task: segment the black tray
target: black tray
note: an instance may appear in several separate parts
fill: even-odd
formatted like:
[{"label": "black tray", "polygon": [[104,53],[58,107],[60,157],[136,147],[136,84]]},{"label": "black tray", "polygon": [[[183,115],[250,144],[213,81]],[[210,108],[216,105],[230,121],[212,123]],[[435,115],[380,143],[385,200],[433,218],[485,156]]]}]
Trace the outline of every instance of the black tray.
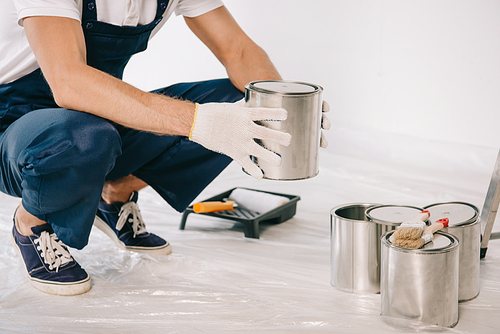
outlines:
[{"label": "black tray", "polygon": [[[293,217],[296,212],[296,202],[301,199],[299,196],[277,193],[239,187],[237,188],[245,189],[286,197],[291,200],[265,213],[259,213],[239,208],[235,208],[234,211],[226,211],[207,213],[199,213],[200,215],[204,215],[236,221],[243,223],[245,237],[250,238],[259,238],[259,222],[272,223],[281,223]],[[228,198],[231,193],[235,188],[229,190],[205,200],[203,202],[214,201],[222,201]],[[194,213],[193,206],[190,206],[184,211],[179,229],[184,230],[186,224],[187,216],[192,213]]]}]

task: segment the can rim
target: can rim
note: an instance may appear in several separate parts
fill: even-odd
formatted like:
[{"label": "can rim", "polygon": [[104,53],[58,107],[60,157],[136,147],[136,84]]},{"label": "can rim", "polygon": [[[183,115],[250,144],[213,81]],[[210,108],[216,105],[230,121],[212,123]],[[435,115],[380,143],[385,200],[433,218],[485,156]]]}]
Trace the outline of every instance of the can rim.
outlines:
[{"label": "can rim", "polygon": [[448,226],[451,228],[455,227],[459,227],[469,225],[472,223],[477,223],[479,220],[479,209],[475,206],[472,204],[465,202],[456,201],[453,201],[449,202],[441,202],[428,205],[423,208],[425,209],[429,209],[436,206],[440,205],[455,204],[465,205],[470,207],[475,211],[474,216],[467,220],[458,224]]},{"label": "can rim", "polygon": [[392,226],[398,226],[403,222],[394,222],[376,218],[372,217],[371,212],[376,209],[386,207],[400,207],[416,209],[420,211],[424,211],[423,210],[422,208],[409,205],[384,204],[386,205],[378,205],[373,207],[366,210],[365,214],[370,220],[380,224]]},{"label": "can rim", "polygon": [[[246,89],[260,93],[289,96],[298,96],[311,95],[319,93],[323,91],[323,88],[319,85],[309,83],[305,82],[296,81],[280,80],[257,80],[248,83],[245,86]],[[291,93],[279,92],[273,91],[258,87],[254,86],[258,83],[262,83],[265,82],[274,82],[300,84],[310,86],[314,88],[314,91],[310,92],[289,92]]]},{"label": "can rim", "polygon": [[402,252],[422,254],[434,254],[453,251],[455,249],[459,247],[459,241],[457,237],[450,233],[439,231],[435,232],[435,234],[439,234],[444,236],[451,240],[450,244],[444,247],[433,249],[413,249],[401,247],[392,244],[389,239],[391,234],[395,232],[395,230],[391,230],[383,234],[381,238],[381,242],[388,247],[396,250]]},{"label": "can rim", "polygon": [[355,203],[351,203],[339,205],[331,209],[330,214],[331,217],[337,217],[344,220],[348,221],[357,222],[364,222],[362,223],[372,222],[371,220],[367,220],[367,221],[363,220],[353,219],[343,217],[336,214],[336,211],[340,209],[344,209],[357,206],[369,208],[371,207],[380,205],[381,204],[374,203],[354,202]]}]

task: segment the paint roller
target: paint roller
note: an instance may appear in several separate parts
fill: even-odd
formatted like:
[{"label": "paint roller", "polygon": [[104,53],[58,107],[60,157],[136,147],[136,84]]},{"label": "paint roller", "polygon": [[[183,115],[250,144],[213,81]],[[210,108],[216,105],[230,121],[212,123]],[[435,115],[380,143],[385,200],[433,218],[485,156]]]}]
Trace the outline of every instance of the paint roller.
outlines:
[{"label": "paint roller", "polygon": [[248,189],[240,188],[236,188],[231,193],[227,201],[200,202],[193,205],[193,211],[196,213],[203,213],[223,211],[234,211],[235,207],[261,214],[268,212],[290,201],[290,199],[286,197]]}]

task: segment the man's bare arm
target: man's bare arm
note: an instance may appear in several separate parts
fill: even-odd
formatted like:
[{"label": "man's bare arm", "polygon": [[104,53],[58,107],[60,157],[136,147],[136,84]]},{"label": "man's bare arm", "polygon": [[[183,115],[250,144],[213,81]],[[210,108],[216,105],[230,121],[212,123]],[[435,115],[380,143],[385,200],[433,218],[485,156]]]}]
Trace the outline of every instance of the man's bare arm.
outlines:
[{"label": "man's bare arm", "polygon": [[64,108],[87,112],[102,117],[131,128],[162,134],[179,135],[188,136],[193,120],[195,107],[193,103],[174,99],[159,95],[144,92],[122,81],[93,68],[86,64],[86,56],[84,36],[80,23],[73,19],[57,17],[37,17],[27,17],[23,20],[26,35],[43,73],[51,88],[57,104]]},{"label": "man's bare arm", "polygon": [[198,37],[214,54],[225,67],[230,79],[235,86],[242,91],[247,83],[254,80],[280,80],[281,77],[266,53],[247,36],[234,19],[226,8],[223,6],[200,16],[192,18],[184,18],[189,27]]}]

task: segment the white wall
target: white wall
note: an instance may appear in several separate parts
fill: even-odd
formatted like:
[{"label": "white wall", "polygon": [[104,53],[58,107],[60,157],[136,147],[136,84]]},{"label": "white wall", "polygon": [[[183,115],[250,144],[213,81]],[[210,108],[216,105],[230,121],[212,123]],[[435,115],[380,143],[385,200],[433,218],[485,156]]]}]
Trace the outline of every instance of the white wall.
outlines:
[{"label": "white wall", "polygon": [[[484,0],[347,0],[341,1],[299,0],[226,0],[225,4],[249,36],[265,49],[284,78],[290,80],[308,81],[322,85],[325,90],[324,98],[331,104],[333,110],[330,117],[336,126],[353,129],[406,134],[434,139],[500,148],[500,1]],[[226,76],[223,67],[188,29],[181,17],[173,17],[151,42],[148,51],[133,58],[124,79],[143,89],[153,89],[177,82],[199,80]]]}]

